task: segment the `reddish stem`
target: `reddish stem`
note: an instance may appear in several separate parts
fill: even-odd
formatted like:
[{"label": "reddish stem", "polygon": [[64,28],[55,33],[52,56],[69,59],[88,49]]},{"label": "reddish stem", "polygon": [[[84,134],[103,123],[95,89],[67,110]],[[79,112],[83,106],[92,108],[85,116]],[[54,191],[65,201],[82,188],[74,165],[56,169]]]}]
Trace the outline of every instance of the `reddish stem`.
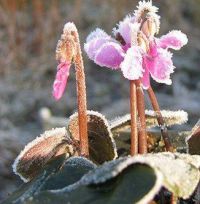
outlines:
[{"label": "reddish stem", "polygon": [[160,111],[160,108],[155,94],[151,86],[150,86],[148,90],[147,91],[153,108],[156,113],[158,123],[161,128],[161,132],[165,145],[166,150],[172,152],[174,151],[174,149],[170,141],[166,125],[165,126],[165,122]]},{"label": "reddish stem", "polygon": [[136,85],[134,80],[131,80],[130,83],[130,105],[131,121],[131,156],[133,156],[137,154],[138,154],[138,139],[137,122],[137,107],[136,90]]},{"label": "reddish stem", "polygon": [[138,126],[139,144],[139,152],[140,154],[144,154],[147,153],[147,139],[146,126],[145,109],[144,95],[140,80],[136,80],[136,87],[137,99],[138,117],[139,124]]},{"label": "reddish stem", "polygon": [[171,198],[170,204],[171,203],[172,204],[176,204],[178,200],[176,196],[172,193]]},{"label": "reddish stem", "polygon": [[86,91],[85,79],[84,68],[81,50],[80,46],[79,37],[77,32],[74,32],[75,39],[77,48],[76,51],[76,55],[74,59],[75,66],[76,72],[76,80],[77,90],[78,110],[79,130],[80,143],[80,147],[81,155],[83,155],[87,157],[89,156],[88,134],[87,127],[87,114]]}]

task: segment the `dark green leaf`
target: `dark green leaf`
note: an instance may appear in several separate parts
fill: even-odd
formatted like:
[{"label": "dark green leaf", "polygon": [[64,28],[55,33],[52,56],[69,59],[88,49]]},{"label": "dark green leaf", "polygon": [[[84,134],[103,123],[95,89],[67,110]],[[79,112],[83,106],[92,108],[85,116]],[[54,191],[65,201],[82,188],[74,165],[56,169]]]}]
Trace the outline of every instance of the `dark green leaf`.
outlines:
[{"label": "dark green leaf", "polygon": [[157,175],[153,169],[149,166],[141,164],[136,164],[133,166],[131,165],[123,170],[122,172],[115,177],[101,184],[80,185],[69,193],[62,191],[56,193],[50,192],[43,192],[36,196],[35,196],[33,200],[29,200],[28,204],[29,203],[39,203],[43,202],[49,204],[57,203],[61,204],[67,203],[90,204],[90,203],[95,204],[107,203],[112,204],[119,204],[124,203],[122,204],[137,203],[146,203],[152,200],[156,192],[160,190],[160,185],[156,184],[157,180]]},{"label": "dark green leaf", "polygon": [[65,155],[61,155],[54,159],[48,164],[43,172],[31,181],[27,183],[22,185],[19,189],[9,196],[9,198],[3,202],[3,204],[18,203],[25,203],[26,200],[31,197],[35,194],[39,192],[42,187],[45,183],[50,177],[52,175],[60,169],[66,159],[66,155],[64,154]]},{"label": "dark green leaf", "polygon": [[97,166],[85,158],[81,157],[72,157],[68,159],[59,171],[51,176],[45,183],[41,190],[54,190],[63,188],[72,184],[76,182],[81,179],[81,177],[89,171],[94,169]]}]

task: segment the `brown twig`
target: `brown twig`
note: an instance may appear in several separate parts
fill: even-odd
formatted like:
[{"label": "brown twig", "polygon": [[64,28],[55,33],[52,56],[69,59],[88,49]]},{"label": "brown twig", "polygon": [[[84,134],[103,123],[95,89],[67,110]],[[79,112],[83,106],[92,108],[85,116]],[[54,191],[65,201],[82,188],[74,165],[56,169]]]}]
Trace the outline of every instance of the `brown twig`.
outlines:
[{"label": "brown twig", "polygon": [[131,156],[133,156],[137,154],[138,154],[138,139],[137,122],[137,107],[136,90],[136,85],[134,80],[131,80],[130,83],[130,105],[131,121]]},{"label": "brown twig", "polygon": [[75,38],[77,48],[76,50],[76,54],[74,60],[76,72],[76,76],[77,94],[78,108],[79,128],[80,143],[81,155],[83,155],[88,156],[89,154],[88,137],[87,128],[87,116],[86,109],[87,111],[86,94],[86,89],[85,78],[84,67],[83,63],[82,54],[80,46],[79,37],[78,32],[73,32],[73,34]]},{"label": "brown twig", "polygon": [[146,125],[145,112],[145,108],[144,95],[140,80],[136,80],[136,89],[137,99],[138,117],[138,123],[139,121],[138,127],[139,145],[139,152],[140,154],[144,154],[147,153],[147,142]]},{"label": "brown twig", "polygon": [[165,145],[166,150],[172,152],[174,151],[174,149],[170,141],[166,125],[165,124],[164,120],[160,111],[160,109],[157,99],[153,90],[151,86],[150,86],[147,91],[153,108],[156,113],[158,123],[161,128],[161,132]]}]

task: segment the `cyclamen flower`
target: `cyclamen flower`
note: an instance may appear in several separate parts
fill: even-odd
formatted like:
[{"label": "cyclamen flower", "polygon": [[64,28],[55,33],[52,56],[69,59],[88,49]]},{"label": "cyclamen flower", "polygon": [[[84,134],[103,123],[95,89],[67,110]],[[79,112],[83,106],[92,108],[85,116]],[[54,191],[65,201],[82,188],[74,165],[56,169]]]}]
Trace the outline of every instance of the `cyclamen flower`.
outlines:
[{"label": "cyclamen flower", "polygon": [[64,92],[66,86],[70,68],[71,64],[74,64],[76,76],[77,103],[78,107],[78,133],[80,143],[79,148],[80,146],[80,155],[89,157],[89,145],[88,141],[87,118],[87,106],[86,91],[85,78],[84,67],[81,50],[78,31],[74,23],[69,23],[65,24],[61,38],[58,42],[56,50],[56,58],[59,63],[57,70],[56,78],[53,85],[53,95],[56,100],[59,100],[62,96]]},{"label": "cyclamen flower", "polygon": [[156,81],[160,83],[171,84],[170,74],[174,72],[174,66],[172,60],[172,54],[169,49],[179,50],[185,45],[187,44],[188,40],[186,35],[180,31],[172,31],[160,38],[153,36],[159,32],[160,24],[160,16],[157,15],[158,8],[152,5],[151,1],[146,2],[142,0],[137,8],[133,16],[128,16],[113,29],[114,35],[114,39],[102,30],[98,28],[88,36],[84,48],[89,58],[102,67],[107,67],[115,70],[120,68],[124,76],[124,77],[130,80],[134,80],[141,79],[143,84],[143,88],[148,89],[150,85],[150,75]]},{"label": "cyclamen flower", "polygon": [[71,63],[75,54],[76,48],[75,46],[73,32],[77,32],[77,30],[74,24],[72,23],[66,23],[64,28],[63,31],[63,35],[62,33],[61,38],[58,42],[56,50],[56,58],[59,63],[57,67],[57,72],[55,80],[53,86],[53,95],[56,100],[59,100],[62,96],[66,87],[70,69],[71,65]]}]

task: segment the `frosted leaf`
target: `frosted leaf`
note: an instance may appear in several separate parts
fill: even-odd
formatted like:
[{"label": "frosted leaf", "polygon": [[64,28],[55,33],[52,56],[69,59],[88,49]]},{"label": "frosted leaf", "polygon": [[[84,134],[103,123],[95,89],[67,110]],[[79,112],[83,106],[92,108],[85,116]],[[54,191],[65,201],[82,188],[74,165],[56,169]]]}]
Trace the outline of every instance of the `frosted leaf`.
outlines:
[{"label": "frosted leaf", "polygon": [[195,154],[200,155],[200,119],[193,128],[190,134],[186,139],[186,141],[188,148],[188,152],[191,154]]},{"label": "frosted leaf", "polygon": [[51,190],[51,192],[58,192],[62,191],[64,192],[69,191],[69,186],[70,186],[79,181],[84,174],[89,173],[87,172],[96,168],[96,165],[89,160],[83,157],[73,156],[75,157],[71,157],[64,162],[66,163],[63,164],[61,169],[50,177],[49,178],[45,183],[41,189],[42,191],[47,190]]},{"label": "frosted leaf", "polygon": [[[179,125],[181,125],[187,122],[188,120],[188,113],[182,110],[174,111],[163,110],[162,109],[161,114],[165,122],[166,126]],[[123,116],[115,119],[110,122],[111,130],[114,131],[121,131],[130,128],[130,114],[128,114]],[[146,121],[147,127],[148,128],[159,126],[157,120],[156,116],[156,112],[152,110],[145,110]]]},{"label": "frosted leaf", "polygon": [[38,174],[49,161],[58,156],[64,153],[65,153],[67,158],[75,153],[75,151],[71,144],[72,140],[68,137],[67,132],[65,128],[57,128],[49,131],[47,131],[26,145],[25,147],[18,156],[14,162],[13,166],[13,170],[15,174],[20,176],[20,177],[24,182],[28,182]]},{"label": "frosted leaf", "polygon": [[[175,154],[167,152],[168,153],[148,154],[143,158],[147,161],[162,173],[164,177],[163,184],[164,187],[166,188],[176,196],[185,199],[189,198],[192,195],[196,188],[198,184],[200,179],[200,175],[199,168],[197,168],[199,164],[200,160],[200,156],[195,157],[185,154],[181,154],[175,153]],[[196,162],[198,163],[198,165],[194,166],[195,161]]]},{"label": "frosted leaf", "polygon": [[[193,156],[185,154],[160,153],[158,154],[152,154],[140,155],[132,157],[126,157],[111,161],[93,169],[86,174],[78,181],[61,189],[47,190],[50,186],[47,188],[43,188],[49,180],[54,178],[54,174],[47,175],[52,171],[63,178],[59,171],[54,172],[57,167],[52,167],[52,170],[48,168],[41,176],[41,177],[30,185],[26,184],[26,186],[19,191],[18,191],[7,200],[4,204],[18,201],[32,203],[67,203],[94,203],[98,200],[99,203],[108,203],[112,204],[121,203],[137,203],[141,204],[148,203],[157,195],[162,187],[164,187],[169,191],[174,194],[175,197],[179,197],[185,199],[189,198],[197,186],[200,178],[199,166],[200,162],[200,156]],[[73,178],[73,173],[83,167],[88,166],[88,160],[78,157],[67,160],[65,165],[69,167],[68,172]],[[70,168],[75,168],[74,170],[70,170]]]},{"label": "frosted leaf", "polygon": [[[95,162],[100,164],[106,161],[108,161],[116,158],[117,157],[116,146],[108,122],[105,117],[101,114],[97,112],[93,111],[87,111],[88,128],[89,146],[89,151],[90,159]],[[76,139],[74,140],[79,140],[79,136],[78,117],[78,113],[75,113],[70,117],[68,125],[69,132],[71,133],[72,138]]]},{"label": "frosted leaf", "polygon": [[[109,162],[105,164],[101,167],[96,168],[94,171],[90,172],[82,178],[80,182],[84,183],[85,185],[89,185],[93,184],[97,185],[102,184],[116,177],[128,167],[132,165],[133,169],[135,164],[144,164],[148,165],[161,174],[160,181],[165,188],[166,188],[176,196],[186,199],[190,197],[196,188],[199,182],[200,178],[200,173],[198,167],[200,160],[200,156],[194,157],[185,154],[161,153],[156,154],[149,154],[130,157],[121,158],[115,161]],[[194,166],[197,161],[198,165]]]},{"label": "frosted leaf", "polygon": [[67,157],[63,154],[51,160],[44,168],[43,172],[40,173],[37,177],[33,179],[29,182],[28,183],[24,183],[22,186],[18,187],[16,191],[9,196],[3,203],[5,204],[16,203],[26,203],[29,201],[33,201],[35,195],[37,195],[41,190],[43,186],[50,177],[60,169],[64,162],[66,158]]}]

